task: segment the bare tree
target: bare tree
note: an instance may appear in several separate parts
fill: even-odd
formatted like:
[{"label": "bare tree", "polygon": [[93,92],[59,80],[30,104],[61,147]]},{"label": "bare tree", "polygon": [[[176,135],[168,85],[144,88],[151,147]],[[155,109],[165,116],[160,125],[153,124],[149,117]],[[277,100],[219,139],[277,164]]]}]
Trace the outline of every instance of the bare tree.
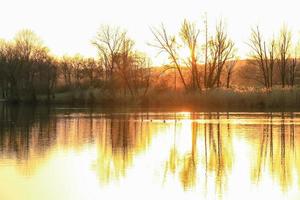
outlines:
[{"label": "bare tree", "polygon": [[77,88],[77,89],[85,87],[85,88],[89,87],[93,87],[96,86],[96,80],[103,80],[103,76],[102,73],[103,73],[101,60],[98,61],[93,58],[88,58],[84,57],[78,54],[74,56],[64,56],[60,59],[58,63],[60,71],[60,75],[64,82],[64,86],[68,89]]},{"label": "bare tree", "polygon": [[15,49],[15,45],[13,41],[5,41],[1,46],[1,52],[0,52],[2,71],[5,76],[6,86],[7,84],[6,93],[6,97],[12,101],[19,101],[20,93],[19,95],[20,90],[21,89],[19,89],[22,76],[22,72],[20,64],[17,58],[17,52]]},{"label": "bare tree", "polygon": [[299,64],[298,63],[297,58],[292,58],[291,63],[288,67],[288,75],[287,73],[288,78],[287,83],[290,87],[294,87],[295,82],[295,78],[297,77],[295,77],[297,70]]},{"label": "bare tree", "polygon": [[207,15],[205,12],[205,18],[204,22],[205,26],[205,45],[204,49],[205,48],[204,67],[204,87],[207,88],[207,73],[208,57],[208,26]]},{"label": "bare tree", "polygon": [[50,73],[50,69],[54,69],[52,63],[52,58],[49,54],[49,49],[44,45],[39,37],[35,33],[30,30],[25,29],[18,32],[12,41],[2,41],[0,49],[0,54],[1,72],[5,75],[4,86],[6,91],[5,96],[12,101],[26,100],[35,101],[37,97],[37,93],[46,92],[50,94],[50,90],[55,86],[49,82],[56,79],[56,73]]},{"label": "bare tree", "polygon": [[296,47],[295,49],[295,53],[293,58],[290,58],[289,63],[287,70],[287,85],[291,87],[294,87],[296,75],[299,65],[298,61],[298,57]]},{"label": "bare tree", "polygon": [[151,70],[150,64],[151,66],[151,59],[145,54],[137,54],[138,56],[138,62],[137,62],[140,67],[141,65],[141,68],[139,70],[139,80],[141,85],[143,89],[142,93],[142,97],[145,97],[147,94],[151,85],[151,79],[152,75]]},{"label": "bare tree", "polygon": [[171,36],[167,34],[167,31],[163,24],[160,28],[161,29],[152,28],[151,31],[155,38],[155,43],[150,45],[156,48],[159,49],[159,53],[164,52],[168,55],[170,62],[175,65],[175,67],[177,70],[179,74],[180,78],[185,90],[189,89],[188,88],[179,63],[178,46],[175,36]]},{"label": "bare tree", "polygon": [[44,46],[41,40],[35,33],[30,30],[25,29],[17,33],[10,49],[13,62],[11,65],[15,65],[14,69],[17,69],[18,72],[13,74],[18,76],[18,81],[16,84],[16,89],[14,85],[12,88],[15,92],[19,90],[16,94],[21,94],[24,98],[28,98],[32,101],[36,101],[36,94],[39,84],[37,83],[40,67],[46,63],[46,61],[49,57],[49,52],[48,48]]},{"label": "bare tree", "polygon": [[146,56],[138,52],[134,48],[134,43],[130,38],[125,38],[122,45],[122,49],[119,55],[116,63],[117,69],[118,74],[122,82],[122,85],[124,89],[124,93],[126,96],[126,89],[128,89],[132,97],[140,96],[140,91],[143,97],[147,92],[150,85],[150,69],[148,63],[150,62],[146,62]]},{"label": "bare tree", "polygon": [[234,60],[228,61],[225,63],[226,79],[226,87],[229,88],[230,88],[230,84],[231,82],[232,76],[234,72],[235,67],[238,60],[236,57]]},{"label": "bare tree", "polygon": [[233,41],[229,38],[225,30],[225,28],[221,20],[216,26],[216,32],[214,37],[212,37],[208,43],[208,49],[209,53],[208,58],[207,81],[205,85],[209,88],[216,87],[214,86],[220,87],[221,85],[221,75],[224,70],[224,67],[226,62],[234,57],[235,50]]},{"label": "bare tree", "polygon": [[291,39],[291,33],[287,28],[286,26],[283,26],[280,31],[280,34],[278,42],[278,66],[277,64],[278,67],[282,88],[284,88],[287,80],[287,76],[290,58]]},{"label": "bare tree", "polygon": [[15,49],[19,65],[22,72],[22,85],[21,87],[24,92],[24,96],[28,96],[32,101],[36,101],[36,93],[39,86],[37,82],[41,67],[42,66],[48,67],[46,65],[47,61],[46,61],[49,57],[49,50],[43,44],[41,40],[35,33],[30,30],[25,29],[17,33],[14,41],[15,45]]},{"label": "bare tree", "polygon": [[74,83],[76,88],[80,88],[82,84],[83,74],[84,67],[85,63],[85,61],[84,57],[78,54],[73,57],[72,56],[71,63],[70,63],[72,68],[74,80]]},{"label": "bare tree", "polygon": [[54,58],[49,56],[47,52],[43,51],[41,51],[39,56],[36,56],[36,59],[34,63],[36,65],[37,69],[37,79],[35,83],[35,88],[37,88],[38,92],[44,94],[46,94],[48,103],[52,98],[56,97],[54,96],[54,90],[56,86],[58,75],[58,63]]},{"label": "bare tree", "polygon": [[87,76],[89,80],[89,87],[94,87],[96,86],[96,82],[97,78],[98,80],[102,78],[102,64],[101,60],[98,61],[91,57],[92,58],[88,58],[84,59],[83,69],[84,71],[84,75],[88,75]]},{"label": "bare tree", "polygon": [[255,79],[259,82],[263,84],[267,89],[272,88],[274,72],[275,58],[274,51],[275,53],[275,40],[273,39],[268,46],[264,40],[262,34],[261,34],[258,26],[257,25],[256,29],[252,29],[251,32],[250,41],[248,45],[250,46],[251,50],[249,62],[251,64],[257,68],[259,72],[256,76],[257,77],[250,77]]},{"label": "bare tree", "polygon": [[126,38],[126,33],[125,31],[121,31],[120,28],[114,28],[107,25],[105,26],[101,26],[96,36],[92,42],[92,43],[98,50],[99,56],[104,62],[105,69],[106,73],[106,79],[110,81],[112,81],[114,77],[115,68],[116,64],[116,60],[122,50],[122,46],[125,38]]},{"label": "bare tree", "polygon": [[200,31],[201,30],[197,29],[195,24],[191,23],[186,20],[184,20],[184,21],[181,28],[180,35],[182,40],[184,44],[188,47],[190,55],[187,62],[186,61],[187,66],[189,66],[191,70],[191,84],[192,90],[196,90],[197,88],[201,90],[201,87],[199,78],[200,78],[198,70],[198,65],[197,60],[198,60],[197,56],[198,38]]},{"label": "bare tree", "polygon": [[60,59],[59,64],[60,73],[62,76],[64,81],[65,87],[68,87],[66,88],[70,89],[72,85],[72,69],[70,65],[72,64],[70,64],[71,60],[71,57],[67,56],[64,56]]},{"label": "bare tree", "polygon": [[125,39],[122,41],[121,49],[118,55],[116,65],[119,73],[124,83],[125,88],[125,92],[127,87],[132,97],[136,96],[135,95],[133,88],[133,86],[131,82],[133,77],[132,70],[132,65],[134,61],[133,50],[134,43],[131,39],[127,38],[123,38]]}]

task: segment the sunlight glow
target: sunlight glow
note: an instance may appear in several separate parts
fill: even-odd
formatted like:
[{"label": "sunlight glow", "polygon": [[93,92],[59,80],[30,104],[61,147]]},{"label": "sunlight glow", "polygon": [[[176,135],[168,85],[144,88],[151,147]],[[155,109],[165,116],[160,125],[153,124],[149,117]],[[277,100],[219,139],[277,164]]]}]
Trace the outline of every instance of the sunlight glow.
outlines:
[{"label": "sunlight glow", "polygon": [[262,26],[262,31],[268,36],[272,36],[279,28],[284,23],[291,27],[297,38],[300,29],[300,25],[298,8],[299,2],[296,0],[248,0],[244,1],[236,0],[189,0],[183,1],[166,0],[162,1],[158,0],[149,1],[143,0],[70,0],[29,0],[25,1],[21,0],[1,1],[0,24],[1,28],[0,35],[1,38],[10,39],[19,30],[25,28],[31,29],[42,37],[47,46],[52,49],[54,53],[59,55],[80,53],[87,56],[97,56],[96,51],[90,42],[101,24],[108,24],[118,26],[128,30],[129,35],[136,41],[137,48],[149,54],[155,63],[162,63],[166,62],[166,58],[161,56],[157,57],[157,51],[146,44],[154,40],[149,28],[152,26],[157,26],[164,22],[169,31],[175,35],[178,31],[184,18],[197,22],[199,29],[204,29],[203,21],[205,12],[207,12],[209,24],[209,29],[212,30],[217,19],[222,18],[226,21],[229,34],[235,42],[241,56],[246,55],[248,50],[246,43],[249,37],[250,28],[258,24]]}]

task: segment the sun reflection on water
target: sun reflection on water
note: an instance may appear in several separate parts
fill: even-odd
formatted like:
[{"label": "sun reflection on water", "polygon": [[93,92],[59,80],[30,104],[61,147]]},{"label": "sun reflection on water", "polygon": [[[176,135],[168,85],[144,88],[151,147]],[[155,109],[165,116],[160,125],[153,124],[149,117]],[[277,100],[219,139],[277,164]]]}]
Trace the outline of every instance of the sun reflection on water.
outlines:
[{"label": "sun reflection on water", "polygon": [[194,113],[190,112],[156,113],[91,113],[87,112],[67,114],[62,111],[51,113],[34,112],[26,118],[22,118],[23,111],[6,110],[6,115],[1,115],[0,130],[0,199],[54,199],[117,199],[121,198],[140,199],[170,198],[177,199],[259,199],[265,198],[280,199],[295,199],[299,196],[300,178],[299,180],[300,166],[298,151],[300,145],[300,139],[297,131],[300,125],[300,115],[296,113]]}]

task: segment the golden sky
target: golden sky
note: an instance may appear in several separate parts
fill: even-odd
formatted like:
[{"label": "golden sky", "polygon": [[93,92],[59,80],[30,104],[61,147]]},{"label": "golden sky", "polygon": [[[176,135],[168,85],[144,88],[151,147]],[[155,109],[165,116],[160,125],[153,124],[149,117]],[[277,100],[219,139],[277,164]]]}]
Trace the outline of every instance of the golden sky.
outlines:
[{"label": "golden sky", "polygon": [[180,0],[85,0],[0,0],[1,4],[0,19],[0,38],[10,39],[19,30],[25,28],[31,29],[39,35],[47,46],[51,49],[53,53],[58,55],[79,53],[88,56],[92,56],[96,55],[96,49],[92,46],[90,42],[95,35],[97,30],[101,24],[110,24],[121,27],[127,30],[129,35],[136,41],[137,48],[149,54],[156,63],[165,61],[164,57],[155,58],[156,50],[146,44],[154,40],[149,27],[161,25],[162,21],[172,33],[178,32],[180,25],[185,18],[195,22],[203,29],[203,14],[207,12],[210,26],[214,25],[217,19],[221,17],[226,20],[228,32],[235,42],[241,56],[246,55],[248,47],[245,44],[249,38],[250,28],[258,24],[266,35],[271,35],[278,30],[281,25],[285,23],[292,29],[295,38],[299,37],[300,23],[299,4],[299,0]]}]

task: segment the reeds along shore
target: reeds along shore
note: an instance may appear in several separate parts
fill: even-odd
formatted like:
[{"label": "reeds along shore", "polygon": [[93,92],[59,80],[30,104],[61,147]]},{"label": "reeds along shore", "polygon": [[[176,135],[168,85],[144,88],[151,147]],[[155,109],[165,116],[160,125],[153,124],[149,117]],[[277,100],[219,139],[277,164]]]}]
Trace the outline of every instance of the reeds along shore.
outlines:
[{"label": "reeds along shore", "polygon": [[[300,108],[300,89],[298,88],[289,89],[275,88],[272,90],[250,88],[244,89],[236,89],[219,88],[215,89],[212,89],[200,92],[168,91],[159,92],[155,91],[151,91],[145,96],[134,97],[120,93],[112,95],[104,91],[98,90],[97,89],[69,91],[55,94],[55,98],[51,102],[47,101],[46,96],[38,96],[38,104],[85,106],[98,106],[102,107],[113,106],[127,106],[150,107],[182,107],[186,108],[213,109],[222,109],[229,110],[227,109],[240,110],[260,110],[267,109],[274,110],[291,109],[296,110]],[[30,101],[26,103],[31,103]]]}]

